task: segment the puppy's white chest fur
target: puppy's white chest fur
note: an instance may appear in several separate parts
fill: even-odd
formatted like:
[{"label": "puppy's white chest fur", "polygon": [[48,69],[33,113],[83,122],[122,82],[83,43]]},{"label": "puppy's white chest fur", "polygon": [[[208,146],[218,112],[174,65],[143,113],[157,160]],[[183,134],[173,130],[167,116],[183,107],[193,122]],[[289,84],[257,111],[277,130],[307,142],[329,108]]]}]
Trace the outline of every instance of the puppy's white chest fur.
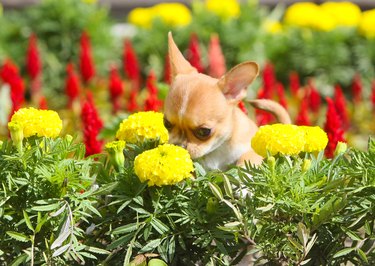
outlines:
[{"label": "puppy's white chest fur", "polygon": [[205,169],[213,170],[215,169],[224,170],[231,164],[235,164],[240,156],[245,153],[251,148],[250,143],[239,145],[234,146],[229,144],[228,142],[224,142],[223,144],[213,151],[207,154],[200,159],[200,162]]}]

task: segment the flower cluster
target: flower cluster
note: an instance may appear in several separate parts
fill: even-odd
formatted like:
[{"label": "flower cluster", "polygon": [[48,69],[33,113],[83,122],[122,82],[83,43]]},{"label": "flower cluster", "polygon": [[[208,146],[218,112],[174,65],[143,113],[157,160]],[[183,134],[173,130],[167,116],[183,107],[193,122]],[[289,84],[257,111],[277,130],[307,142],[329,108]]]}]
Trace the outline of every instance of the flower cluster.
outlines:
[{"label": "flower cluster", "polygon": [[39,110],[31,107],[29,108],[22,108],[15,112],[12,117],[10,123],[9,121],[8,127],[12,127],[13,124],[17,124],[22,126],[23,132],[23,137],[29,137],[35,135],[42,137],[42,136],[55,138],[59,135],[62,129],[62,121],[56,111],[48,110]]},{"label": "flower cluster", "polygon": [[206,0],[205,3],[207,10],[208,10],[215,14],[224,19],[235,18],[239,16],[240,14],[240,6],[237,0],[228,0],[224,1],[218,0]]},{"label": "flower cluster", "polygon": [[321,128],[317,127],[302,126],[279,124],[261,126],[258,131],[252,139],[251,144],[255,152],[262,156],[267,157],[267,150],[271,155],[275,155],[279,153],[285,155],[296,155],[302,152],[314,152],[322,150],[326,147],[328,140],[326,133]]},{"label": "flower cluster", "polygon": [[184,5],[179,3],[161,3],[148,8],[136,8],[131,11],[128,16],[128,21],[134,25],[146,28],[151,28],[152,24],[155,19],[160,19],[166,24],[172,26],[184,26],[189,25],[192,19],[190,10]]},{"label": "flower cluster", "polygon": [[287,10],[284,17],[284,21],[286,24],[326,31],[329,31],[337,27],[343,26],[348,27],[356,27],[360,23],[362,14],[360,9],[357,5],[350,2],[326,2],[321,5],[309,2],[302,2],[300,3],[296,3],[290,6]]},{"label": "flower cluster", "polygon": [[152,111],[146,112],[140,112],[130,115],[127,119],[123,120],[118,131],[117,130],[116,136],[119,140],[123,140],[129,143],[139,143],[143,142],[147,140],[155,140],[159,139],[159,143],[162,144],[168,142],[168,132],[163,123],[163,115],[164,114]]},{"label": "flower cluster", "polygon": [[359,30],[361,34],[368,38],[375,38],[375,26],[374,28],[375,22],[375,9],[371,9],[373,10],[370,10],[363,12],[361,21],[360,22],[359,26]]},{"label": "flower cluster", "polygon": [[194,169],[192,161],[188,152],[181,147],[170,144],[165,144],[151,150],[146,151],[136,157],[134,163],[134,169],[141,182],[148,182],[148,186],[159,186],[175,184],[187,178],[191,177],[191,173]]}]

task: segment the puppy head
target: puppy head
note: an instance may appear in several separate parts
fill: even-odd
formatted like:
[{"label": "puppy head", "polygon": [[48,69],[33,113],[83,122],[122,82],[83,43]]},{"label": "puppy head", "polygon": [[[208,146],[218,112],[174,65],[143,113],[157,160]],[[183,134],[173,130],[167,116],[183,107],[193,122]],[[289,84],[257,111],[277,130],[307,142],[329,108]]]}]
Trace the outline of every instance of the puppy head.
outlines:
[{"label": "puppy head", "polygon": [[195,159],[210,153],[219,147],[226,141],[230,139],[233,129],[233,116],[238,102],[246,96],[246,90],[248,85],[254,80],[258,73],[258,67],[256,63],[250,62],[243,63],[235,67],[226,74],[219,80],[197,72],[183,56],[175,44],[172,37],[171,33],[169,33],[169,54],[171,66],[172,80],[172,84],[165,101],[164,119],[164,123],[169,132],[170,140],[171,143],[182,146],[188,150],[192,158]]}]

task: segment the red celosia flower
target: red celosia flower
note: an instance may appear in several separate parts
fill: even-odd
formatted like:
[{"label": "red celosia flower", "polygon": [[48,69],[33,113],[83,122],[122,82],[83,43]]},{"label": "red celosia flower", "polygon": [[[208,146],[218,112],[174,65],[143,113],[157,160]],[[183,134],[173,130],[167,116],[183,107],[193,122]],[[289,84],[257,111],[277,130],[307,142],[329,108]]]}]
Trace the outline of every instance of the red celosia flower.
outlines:
[{"label": "red celosia flower", "polygon": [[144,110],[147,111],[158,111],[162,105],[162,103],[158,98],[158,89],[156,85],[156,77],[154,72],[152,71],[151,70],[147,78],[146,85],[148,92],[148,96],[145,102]]},{"label": "red celosia flower", "polygon": [[308,97],[309,109],[316,113],[319,111],[321,103],[321,97],[319,91],[318,91],[313,83],[314,82],[310,79],[308,83],[307,93]]},{"label": "red celosia flower", "polygon": [[335,107],[343,123],[344,130],[345,128],[346,130],[349,126],[349,121],[347,109],[346,104],[345,96],[344,96],[341,88],[340,85],[337,84],[335,87],[334,101]]},{"label": "red celosia flower", "polygon": [[92,94],[88,93],[87,98],[83,101],[82,105],[81,116],[83,126],[84,134],[84,141],[86,148],[86,156],[99,153],[101,152],[104,141],[98,140],[98,135],[103,126],[103,123],[99,116],[92,97]]},{"label": "red celosia flower", "polygon": [[88,34],[84,31],[81,36],[80,43],[80,62],[79,67],[80,65],[80,71],[82,79],[85,83],[88,83],[95,75],[95,67],[93,61],[90,40]]},{"label": "red celosia flower", "polygon": [[326,122],[324,126],[324,129],[328,136],[328,144],[325,151],[326,156],[330,158],[333,156],[336,146],[339,141],[341,142],[345,142],[344,135],[343,125],[339,115],[335,107],[333,100],[327,97],[326,99],[327,103]]},{"label": "red celosia flower", "polygon": [[289,81],[291,93],[293,96],[297,96],[298,92],[300,88],[300,81],[299,76],[297,72],[294,71],[289,74]]},{"label": "red celosia flower", "polygon": [[262,75],[263,85],[264,94],[264,98],[271,99],[273,95],[273,90],[276,82],[276,78],[274,70],[274,66],[269,62],[267,62],[264,67]]},{"label": "red celosia flower", "polygon": [[47,101],[45,97],[46,96],[41,96],[39,100],[39,109],[46,110],[48,110],[48,106]]},{"label": "red celosia flower", "polygon": [[282,84],[283,83],[277,82],[275,86],[279,101],[280,105],[281,104],[286,110],[288,106],[287,105],[287,100],[285,96],[285,92],[284,87]]},{"label": "red celosia flower", "polygon": [[10,95],[12,103],[12,111],[10,115],[11,115],[21,107],[24,101],[24,97],[25,89],[24,83],[19,73],[17,66],[9,59],[7,59],[4,64],[0,69],[0,76],[3,82],[9,84],[10,90]]},{"label": "red celosia flower", "polygon": [[115,113],[119,111],[120,107],[120,98],[124,91],[123,84],[120,75],[119,75],[117,67],[113,66],[110,72],[109,86],[110,96],[113,106],[113,113]]},{"label": "red celosia flower", "polygon": [[164,72],[164,82],[168,84],[171,84],[171,68],[169,58],[168,52],[165,59]]},{"label": "red celosia flower", "polygon": [[199,44],[198,37],[194,32],[192,35],[191,33],[190,41],[188,49],[187,58],[191,65],[196,68],[199,73],[202,73],[204,70],[204,68],[201,61],[201,57]]},{"label": "red celosia flower", "polygon": [[74,69],[74,65],[71,63],[69,63],[66,68],[67,76],[66,74],[65,83],[65,92],[68,97],[68,104],[69,108],[72,107],[72,104],[77,97],[79,96],[80,90],[80,85],[78,76],[75,72]]},{"label": "red celosia flower", "polygon": [[149,95],[147,99],[145,101],[144,110],[147,111],[159,111],[161,106],[162,106],[162,102],[155,96],[157,95]]},{"label": "red celosia flower", "polygon": [[216,34],[212,35],[211,34],[210,43],[208,49],[208,54],[209,68],[208,73],[211,77],[218,78],[219,78],[224,75],[226,71],[226,67],[225,58],[222,52],[221,46],[220,45],[219,36]]},{"label": "red celosia flower", "polygon": [[127,105],[127,110],[130,112],[136,112],[134,111],[138,110],[137,96],[138,96],[138,90],[133,88],[130,93],[129,98]]},{"label": "red celosia flower", "polygon": [[155,95],[159,94],[158,93],[158,89],[156,85],[156,77],[154,71],[151,70],[149,73],[149,74],[146,81],[146,87],[149,93]]},{"label": "red celosia flower", "polygon": [[362,83],[361,78],[359,74],[356,74],[354,77],[352,84],[352,87],[353,101],[356,102],[356,103],[360,101],[362,97]]},{"label": "red celosia flower", "polygon": [[41,62],[37,45],[37,38],[35,34],[32,34],[29,39],[26,60],[26,66],[27,72],[31,79],[36,79],[41,73]]},{"label": "red celosia flower", "polygon": [[372,104],[374,111],[375,109],[375,80],[372,81],[372,85],[371,100]]},{"label": "red celosia flower", "polygon": [[[269,113],[265,111],[258,109],[256,109],[255,112],[255,116],[257,123],[259,126],[268,124],[273,120],[273,116]],[[261,99],[265,98],[265,92],[264,88],[262,88],[258,90],[258,94],[256,98]]]},{"label": "red celosia flower", "polygon": [[124,68],[126,76],[137,84],[137,88],[138,90],[140,79],[140,72],[139,65],[137,57],[130,40],[126,39],[125,42],[124,46],[123,61]]},{"label": "red celosia flower", "polygon": [[245,112],[243,113],[248,114],[248,112],[245,105],[243,101],[240,101],[238,104],[238,106],[242,112]]},{"label": "red celosia flower", "polygon": [[297,115],[295,123],[298,125],[302,126],[303,125],[307,126],[311,125],[308,113],[308,106],[307,99],[305,98],[303,98],[301,102],[301,103],[298,115]]}]

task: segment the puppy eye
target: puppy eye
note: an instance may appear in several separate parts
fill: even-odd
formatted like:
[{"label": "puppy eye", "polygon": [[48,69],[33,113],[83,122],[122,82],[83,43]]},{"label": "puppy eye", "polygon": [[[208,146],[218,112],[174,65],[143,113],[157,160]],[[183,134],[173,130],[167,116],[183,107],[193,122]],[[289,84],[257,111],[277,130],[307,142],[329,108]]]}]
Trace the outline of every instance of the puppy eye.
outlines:
[{"label": "puppy eye", "polygon": [[211,129],[210,128],[206,128],[202,127],[203,128],[199,128],[193,131],[194,134],[198,139],[203,140],[204,140],[210,137],[211,133]]},{"label": "puppy eye", "polygon": [[164,117],[163,122],[165,127],[169,132],[173,127],[174,126],[170,123],[172,122],[170,122]]}]

